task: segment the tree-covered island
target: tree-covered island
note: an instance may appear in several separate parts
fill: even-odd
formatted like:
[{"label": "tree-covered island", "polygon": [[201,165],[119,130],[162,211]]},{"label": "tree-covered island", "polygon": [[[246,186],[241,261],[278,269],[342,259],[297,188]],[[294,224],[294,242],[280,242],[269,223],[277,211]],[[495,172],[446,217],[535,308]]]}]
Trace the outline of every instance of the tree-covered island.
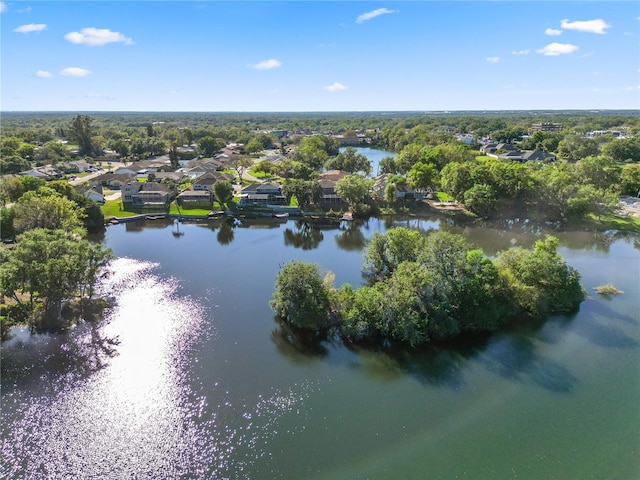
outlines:
[{"label": "tree-covered island", "polygon": [[434,340],[446,340],[470,332],[491,332],[522,316],[543,319],[550,315],[571,313],[577,309],[585,293],[579,282],[581,276],[557,253],[558,239],[549,236],[537,242],[531,251],[518,247],[499,252],[493,260],[485,256],[481,250],[475,249],[460,235],[437,230],[424,238],[420,232],[398,227],[383,233],[375,232],[364,255],[363,274],[368,282],[357,290],[347,283],[335,289],[332,274],[328,273],[323,277],[317,265],[294,260],[284,265],[277,276],[271,305],[277,316],[289,326],[319,332],[335,329],[343,338],[354,341],[369,340],[384,342],[394,341],[416,346]]}]

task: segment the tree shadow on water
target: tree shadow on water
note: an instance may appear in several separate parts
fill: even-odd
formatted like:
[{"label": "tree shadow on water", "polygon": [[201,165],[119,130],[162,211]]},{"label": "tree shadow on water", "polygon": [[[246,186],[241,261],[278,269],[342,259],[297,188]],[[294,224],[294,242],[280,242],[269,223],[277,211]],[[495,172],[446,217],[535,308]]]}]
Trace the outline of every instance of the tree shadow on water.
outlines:
[{"label": "tree shadow on water", "polygon": [[1,373],[3,390],[39,383],[43,391],[58,391],[66,385],[73,384],[86,379],[109,364],[109,359],[117,355],[118,338],[105,335],[102,329],[103,325],[101,321],[86,321],[69,331],[55,334],[32,334],[22,333],[2,345]]},{"label": "tree shadow on water", "polygon": [[328,350],[325,343],[328,339],[326,334],[298,328],[287,324],[276,316],[275,321],[277,325],[275,329],[271,332],[271,340],[282,355],[297,363],[306,363],[321,359],[327,356]]},{"label": "tree shadow on water", "polygon": [[489,344],[479,357],[479,361],[489,370],[511,381],[533,384],[551,391],[559,393],[570,393],[575,387],[577,380],[568,370],[555,360],[542,357],[537,351],[534,340],[530,335],[508,334],[510,335],[501,335]]}]

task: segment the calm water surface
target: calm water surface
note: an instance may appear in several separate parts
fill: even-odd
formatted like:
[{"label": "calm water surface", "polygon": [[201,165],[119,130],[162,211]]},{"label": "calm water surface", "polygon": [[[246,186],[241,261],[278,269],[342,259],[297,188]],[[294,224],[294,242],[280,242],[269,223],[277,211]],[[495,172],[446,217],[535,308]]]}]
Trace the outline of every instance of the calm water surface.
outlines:
[{"label": "calm water surface", "polygon": [[[502,333],[469,345],[431,347],[415,354],[358,351],[339,344],[301,345],[279,328],[268,305],[279,266],[293,258],[315,262],[336,274],[336,283],[361,284],[362,249],[373,232],[402,224],[426,231],[435,227],[463,233],[489,255],[515,244],[529,247],[546,232],[529,230],[524,221],[498,229],[457,226],[441,219],[378,220],[315,231],[299,228],[295,221],[249,221],[235,229],[219,223],[173,224],[161,221],[124,224],[107,228],[104,240],[116,255],[101,288],[119,300],[98,325],[81,325],[63,336],[28,335],[24,330],[2,345],[2,478],[99,478],[130,479],[219,478],[284,479],[545,478],[640,478],[640,240],[586,232],[560,233],[561,253],[580,273],[588,296],[575,316],[553,318],[540,327]],[[607,300],[593,293],[593,287],[611,282],[626,293]]]}]

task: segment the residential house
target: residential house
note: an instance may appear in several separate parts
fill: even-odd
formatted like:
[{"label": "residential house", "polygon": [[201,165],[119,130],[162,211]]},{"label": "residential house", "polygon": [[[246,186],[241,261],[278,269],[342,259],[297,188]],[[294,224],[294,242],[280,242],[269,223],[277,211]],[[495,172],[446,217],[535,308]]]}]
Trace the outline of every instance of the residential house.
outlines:
[{"label": "residential house", "polygon": [[51,180],[56,179],[62,177],[63,172],[51,165],[46,165],[46,166],[35,168],[28,170],[20,172],[19,173],[20,176],[30,176],[47,180]]},{"label": "residential house", "polygon": [[545,122],[541,122],[543,123],[538,123],[532,124],[531,129],[530,127],[530,132],[542,131],[549,132],[558,132],[562,131],[562,123]]},{"label": "residential house", "polygon": [[120,190],[127,182],[135,181],[135,174],[131,174],[125,173],[121,174],[115,173],[106,173],[93,178],[89,181],[92,187],[100,186],[109,188],[115,190]]},{"label": "residential house", "polygon": [[155,182],[144,182],[130,181],[122,187],[122,201],[134,205],[166,205],[175,197],[176,191],[163,184]]},{"label": "residential house", "polygon": [[87,190],[83,194],[84,196],[96,202],[101,204],[105,203],[105,198],[103,192],[102,186],[98,185]]},{"label": "residential house", "polygon": [[19,171],[19,175],[24,176],[30,176],[38,178],[46,179],[50,179],[52,177],[47,173],[45,173],[42,169],[38,168],[28,170],[20,172]]},{"label": "residential house", "polygon": [[195,179],[192,184],[193,190],[205,190],[210,191],[212,188],[214,183],[221,180],[232,181],[233,177],[230,175],[217,172],[208,172]]},{"label": "residential house", "polygon": [[320,200],[321,205],[338,205],[342,203],[341,197],[336,193],[335,188],[337,181],[348,175],[348,172],[339,170],[330,170],[319,175],[319,181],[323,194],[321,201]]},{"label": "residential house", "polygon": [[510,152],[517,151],[517,147],[510,143],[497,143],[493,142],[484,145],[480,150],[483,153],[488,156],[493,156],[491,157],[497,158],[499,154],[498,152],[502,153],[503,152]]},{"label": "residential house", "polygon": [[224,168],[222,162],[218,161],[219,160],[210,159],[194,167],[187,169],[183,173],[193,179],[195,179],[207,173],[211,173],[216,172]]},{"label": "residential house", "polygon": [[498,155],[497,158],[505,160],[518,161],[522,162],[531,161],[543,161],[547,162],[556,160],[556,157],[552,154],[547,153],[542,151],[513,151]]},{"label": "residential house", "polygon": [[[395,194],[396,198],[409,199],[418,199],[423,198],[423,196],[431,192],[430,188],[425,192],[412,189],[406,182],[396,184],[396,190]],[[384,199],[389,177],[392,176],[389,174],[382,174],[375,177],[372,189],[373,196],[380,200]]]},{"label": "residential house", "polygon": [[278,184],[268,182],[266,183],[249,185],[243,189],[240,194],[240,199],[237,205],[282,205],[286,204],[286,198],[282,193],[282,187]]},{"label": "residential house", "polygon": [[[159,171],[157,172],[149,172],[153,173],[154,181],[158,181],[161,182],[166,179],[171,181],[176,184],[181,183],[187,176],[182,172],[165,172]],[[148,174],[147,177],[148,179]]]},{"label": "residential house", "polygon": [[122,175],[126,174],[127,175],[136,175],[139,173],[139,169],[134,169],[130,167],[121,167],[112,172],[115,174]]},{"label": "residential house", "polygon": [[81,173],[87,171],[91,165],[87,161],[83,160],[75,160],[65,163],[61,164],[60,167],[65,173]]},{"label": "residential house", "polygon": [[214,199],[213,193],[209,190],[194,190],[193,186],[192,186],[178,194],[177,199],[178,204],[181,205],[194,207],[199,206],[210,208]]}]

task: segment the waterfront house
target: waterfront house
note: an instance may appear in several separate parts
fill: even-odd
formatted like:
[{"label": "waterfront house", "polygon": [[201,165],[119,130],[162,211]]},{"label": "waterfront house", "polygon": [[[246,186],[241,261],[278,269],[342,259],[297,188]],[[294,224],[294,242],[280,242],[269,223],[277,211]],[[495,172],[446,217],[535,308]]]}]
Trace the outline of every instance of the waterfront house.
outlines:
[{"label": "waterfront house", "polygon": [[282,205],[286,204],[286,198],[282,193],[282,188],[279,184],[268,182],[260,184],[253,184],[243,188],[240,194],[240,200],[238,201],[238,205]]}]

